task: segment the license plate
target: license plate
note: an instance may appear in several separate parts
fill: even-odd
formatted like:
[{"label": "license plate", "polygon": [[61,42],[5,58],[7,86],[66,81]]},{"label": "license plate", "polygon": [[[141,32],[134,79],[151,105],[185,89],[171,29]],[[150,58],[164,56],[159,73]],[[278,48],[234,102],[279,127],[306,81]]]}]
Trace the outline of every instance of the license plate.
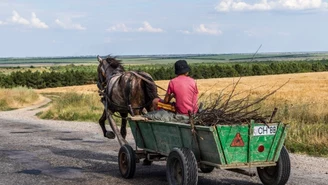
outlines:
[{"label": "license plate", "polygon": [[275,135],[277,129],[277,125],[270,125],[269,127],[264,125],[265,126],[255,126],[254,129],[253,136],[258,136],[271,135]]}]

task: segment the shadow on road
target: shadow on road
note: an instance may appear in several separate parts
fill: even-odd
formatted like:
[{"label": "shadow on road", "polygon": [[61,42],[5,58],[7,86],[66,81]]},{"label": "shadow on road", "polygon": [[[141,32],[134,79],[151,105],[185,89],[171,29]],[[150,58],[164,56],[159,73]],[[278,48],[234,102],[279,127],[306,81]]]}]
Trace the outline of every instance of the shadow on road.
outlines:
[{"label": "shadow on road", "polygon": [[[136,171],[135,175],[133,179],[123,179],[119,171],[117,159],[117,155],[115,155],[100,153],[87,150],[67,150],[53,147],[49,149],[55,154],[78,159],[82,160],[87,163],[86,167],[83,167],[82,171],[86,172],[97,173],[114,177],[119,178],[125,181],[133,182],[134,185],[148,184],[152,184],[152,182],[163,182],[163,184],[167,184],[166,175],[166,161],[155,162],[150,166],[144,166],[141,164],[137,163]],[[198,184],[200,185],[204,184],[209,185],[223,185],[240,184],[255,185],[259,185],[259,183],[255,183],[250,181],[231,178],[217,178],[215,174],[216,169],[212,174],[205,174],[199,171],[199,180]],[[224,171],[223,169],[219,171]]]}]

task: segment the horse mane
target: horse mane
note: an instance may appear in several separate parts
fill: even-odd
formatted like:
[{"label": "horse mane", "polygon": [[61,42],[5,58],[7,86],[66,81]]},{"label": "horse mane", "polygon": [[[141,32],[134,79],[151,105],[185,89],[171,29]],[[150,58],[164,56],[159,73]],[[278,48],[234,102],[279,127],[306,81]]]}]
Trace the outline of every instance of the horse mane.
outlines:
[{"label": "horse mane", "polygon": [[123,68],[122,62],[121,60],[117,60],[116,57],[113,57],[109,55],[105,60],[106,60],[108,64],[110,64],[111,67],[115,69],[119,67],[121,67],[119,68],[123,71],[125,71],[124,66]]}]

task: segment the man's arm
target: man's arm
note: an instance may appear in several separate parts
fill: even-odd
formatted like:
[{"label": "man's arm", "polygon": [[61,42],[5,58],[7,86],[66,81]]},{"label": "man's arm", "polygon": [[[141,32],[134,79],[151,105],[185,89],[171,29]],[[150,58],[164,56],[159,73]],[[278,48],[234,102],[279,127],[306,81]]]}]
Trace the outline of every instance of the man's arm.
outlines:
[{"label": "man's arm", "polygon": [[172,94],[170,94],[166,93],[164,100],[164,103],[169,103],[174,96],[173,92]]}]

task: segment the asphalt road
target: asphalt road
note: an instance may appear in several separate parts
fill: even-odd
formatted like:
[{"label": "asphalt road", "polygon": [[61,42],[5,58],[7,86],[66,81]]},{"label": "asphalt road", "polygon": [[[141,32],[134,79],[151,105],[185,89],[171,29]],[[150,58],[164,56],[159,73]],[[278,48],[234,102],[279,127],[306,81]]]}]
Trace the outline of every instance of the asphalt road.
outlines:
[{"label": "asphalt road", "polygon": [[[89,184],[95,185],[99,184],[142,185],[167,185],[166,176],[165,161],[161,162],[155,162],[150,166],[144,166],[138,163],[135,175],[133,179],[123,179],[119,172],[117,161],[117,155],[120,147],[116,140],[110,140],[103,137],[99,126],[94,123],[39,120],[32,116],[37,110],[33,108],[7,112],[0,112],[0,185],[16,185],[61,184],[65,185],[78,184]],[[299,155],[291,155],[292,169],[291,176],[287,184],[304,184],[308,185],[315,184],[328,184],[328,159],[324,158],[316,158]],[[215,169],[212,173],[206,174],[199,172],[199,185],[224,185],[241,184],[256,185],[261,183],[257,176],[251,177],[236,173],[224,170]],[[128,141],[133,145],[133,139],[129,133]]]}]

